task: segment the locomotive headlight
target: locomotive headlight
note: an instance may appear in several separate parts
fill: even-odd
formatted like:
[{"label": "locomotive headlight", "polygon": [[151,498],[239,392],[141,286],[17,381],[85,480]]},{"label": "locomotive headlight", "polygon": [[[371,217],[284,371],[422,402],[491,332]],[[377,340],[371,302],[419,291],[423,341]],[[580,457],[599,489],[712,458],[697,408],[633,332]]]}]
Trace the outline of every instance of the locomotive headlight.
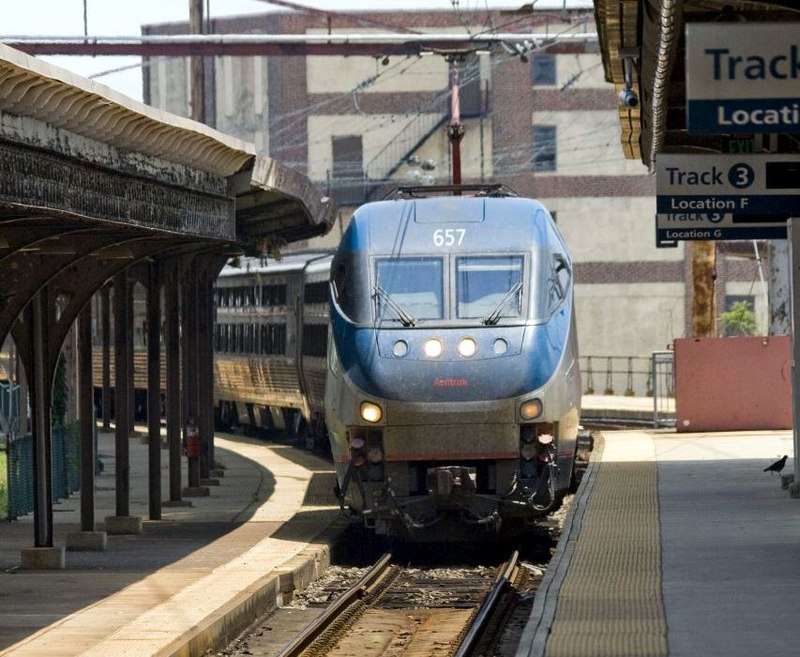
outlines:
[{"label": "locomotive headlight", "polygon": [[370,423],[378,423],[382,418],[382,410],[380,406],[372,402],[365,401],[360,404],[360,415],[363,420]]},{"label": "locomotive headlight", "polygon": [[402,358],[407,354],[408,350],[408,345],[406,341],[402,340],[397,340],[393,346],[393,355],[398,358]]},{"label": "locomotive headlight", "polygon": [[472,356],[476,353],[477,349],[477,344],[474,339],[469,337],[465,337],[459,342],[458,347],[459,354],[463,357],[468,358]]},{"label": "locomotive headlight", "polygon": [[424,351],[425,355],[429,358],[436,358],[440,356],[443,351],[443,346],[440,340],[435,338],[431,338],[424,343]]},{"label": "locomotive headlight", "polygon": [[543,410],[542,403],[539,399],[534,399],[524,402],[520,407],[520,416],[525,420],[532,420],[537,418],[541,415]]},{"label": "locomotive headlight", "polygon": [[370,447],[367,452],[367,459],[370,463],[374,464],[378,464],[382,461],[384,456],[382,450],[378,447]]}]

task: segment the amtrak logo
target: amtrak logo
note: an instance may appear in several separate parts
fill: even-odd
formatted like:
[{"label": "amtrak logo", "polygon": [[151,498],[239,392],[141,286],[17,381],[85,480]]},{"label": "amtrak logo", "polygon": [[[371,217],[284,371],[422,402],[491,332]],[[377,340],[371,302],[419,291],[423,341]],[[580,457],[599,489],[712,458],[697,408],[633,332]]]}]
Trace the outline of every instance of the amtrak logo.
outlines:
[{"label": "amtrak logo", "polygon": [[438,377],[433,380],[433,387],[440,388],[464,388],[469,387],[469,381],[465,378],[452,378]]}]

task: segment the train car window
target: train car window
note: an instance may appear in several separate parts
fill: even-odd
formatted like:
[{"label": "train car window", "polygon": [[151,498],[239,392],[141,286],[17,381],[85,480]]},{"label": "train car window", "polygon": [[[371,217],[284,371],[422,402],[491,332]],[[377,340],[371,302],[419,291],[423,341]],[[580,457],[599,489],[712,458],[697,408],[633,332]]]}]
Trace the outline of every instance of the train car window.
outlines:
[{"label": "train car window", "polygon": [[273,284],[271,285],[265,285],[261,287],[261,305],[264,307],[269,307],[286,305],[287,292],[285,284]]},{"label": "train car window", "polygon": [[557,307],[566,296],[570,284],[571,274],[568,261],[564,255],[560,253],[554,253],[552,260],[552,268],[549,283],[549,304],[551,313]]},{"label": "train car window", "polygon": [[307,283],[304,288],[304,302],[307,304],[324,303],[328,303],[328,290],[329,286],[327,282],[323,281],[324,282]]},{"label": "train car window", "polygon": [[420,319],[443,319],[443,263],[441,258],[387,258],[376,260],[376,277],[377,285],[374,294],[377,301],[377,319],[404,321]]},{"label": "train car window", "polygon": [[337,266],[332,278],[334,292],[337,302],[344,307],[346,301],[347,283],[347,267],[342,263]]},{"label": "train car window", "polygon": [[502,317],[520,317],[522,310],[523,286],[523,265],[524,261],[522,256],[504,256],[500,257],[459,257],[456,261],[457,295],[457,317],[464,319],[498,319]]},{"label": "train car window", "polygon": [[325,358],[327,354],[327,324],[303,324],[302,352],[304,356],[308,356]]}]

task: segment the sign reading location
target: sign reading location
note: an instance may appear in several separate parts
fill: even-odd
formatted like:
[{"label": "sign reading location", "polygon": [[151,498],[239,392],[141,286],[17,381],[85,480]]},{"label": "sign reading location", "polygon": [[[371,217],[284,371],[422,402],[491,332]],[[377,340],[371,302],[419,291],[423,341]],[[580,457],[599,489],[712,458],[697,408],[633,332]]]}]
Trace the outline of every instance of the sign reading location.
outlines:
[{"label": "sign reading location", "polygon": [[684,240],[786,239],[786,219],[800,214],[800,155],[752,154],[719,155],[659,154],[656,162],[657,184],[657,214],[656,223],[657,245],[666,246]]},{"label": "sign reading location", "polygon": [[690,133],[779,133],[800,132],[800,101],[797,94],[800,81],[800,23],[688,23],[686,29],[686,71],[687,125]]}]

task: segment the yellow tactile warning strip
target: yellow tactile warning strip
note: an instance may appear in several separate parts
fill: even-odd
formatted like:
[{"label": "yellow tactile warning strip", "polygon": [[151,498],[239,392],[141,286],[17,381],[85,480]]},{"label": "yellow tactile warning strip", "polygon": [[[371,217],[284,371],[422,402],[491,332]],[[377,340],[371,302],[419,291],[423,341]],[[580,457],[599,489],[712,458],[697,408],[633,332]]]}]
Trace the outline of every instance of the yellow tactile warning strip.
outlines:
[{"label": "yellow tactile warning strip", "polygon": [[[605,448],[597,469],[567,573],[560,588],[555,615],[546,645],[546,657],[659,657],[668,655],[667,629],[662,596],[660,534],[656,463],[648,446],[637,445],[641,460],[614,460],[622,452],[615,443],[618,437],[624,443],[633,436],[607,434]],[[653,442],[646,434],[636,432],[636,439]]]}]

